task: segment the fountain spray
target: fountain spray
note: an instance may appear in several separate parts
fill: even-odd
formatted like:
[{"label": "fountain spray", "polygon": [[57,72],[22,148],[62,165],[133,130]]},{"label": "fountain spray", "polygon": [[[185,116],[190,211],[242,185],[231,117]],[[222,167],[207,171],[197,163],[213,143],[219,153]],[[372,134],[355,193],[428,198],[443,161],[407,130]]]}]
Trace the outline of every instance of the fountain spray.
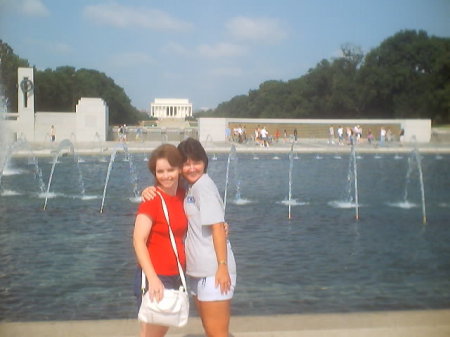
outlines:
[{"label": "fountain spray", "polygon": [[355,208],[355,219],[359,221],[359,211],[358,192],[358,188],[357,169],[357,160],[356,155],[355,146],[356,145],[352,144],[351,155],[353,164],[353,168],[354,188]]},{"label": "fountain spray", "polygon": [[124,151],[126,157],[126,161],[128,161],[130,173],[130,182],[133,187],[133,195],[136,200],[139,196],[137,178],[137,174],[134,166],[131,154],[128,150],[128,146],[124,143],[120,143],[116,145],[111,154],[110,159],[108,166],[103,192],[102,201],[100,209],[100,213],[104,213],[103,212],[106,196],[108,183],[110,178],[110,174],[116,157],[117,152],[120,150]]},{"label": "fountain spray", "polygon": [[56,164],[61,152],[64,148],[69,148],[71,155],[72,153],[75,157],[74,151],[74,147],[71,141],[67,139],[63,139],[59,144],[57,148],[56,152],[54,156],[48,183],[46,193],[43,209],[46,210],[48,200],[49,192]]},{"label": "fountain spray", "polygon": [[419,173],[419,178],[421,191],[422,211],[422,215],[423,225],[427,224],[426,210],[425,203],[425,199],[424,186],[422,169],[421,162],[421,158],[417,148],[415,148],[414,153],[416,160]]},{"label": "fountain spray", "polygon": [[236,155],[236,149],[235,145],[232,145],[230,151],[227,162],[226,174],[225,187],[223,200],[224,206],[224,210],[225,212],[227,201],[227,193],[229,178],[230,163],[232,159],[232,157]]},{"label": "fountain spray", "polygon": [[292,143],[291,148],[289,155],[289,171],[288,178],[289,176],[288,195],[288,218],[289,220],[292,219],[291,213],[291,209],[292,189],[292,179],[293,161],[294,157],[293,153],[294,143]]}]

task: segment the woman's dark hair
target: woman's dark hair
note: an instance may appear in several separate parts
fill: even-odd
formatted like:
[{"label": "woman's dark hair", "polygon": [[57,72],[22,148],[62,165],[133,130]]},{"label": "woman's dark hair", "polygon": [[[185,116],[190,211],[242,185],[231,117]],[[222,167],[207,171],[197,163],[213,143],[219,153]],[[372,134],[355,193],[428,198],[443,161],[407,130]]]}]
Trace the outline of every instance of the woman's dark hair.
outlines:
[{"label": "woman's dark hair", "polygon": [[189,137],[181,142],[178,146],[178,149],[182,157],[183,163],[190,159],[196,161],[203,161],[205,167],[204,172],[207,173],[208,161],[208,157],[205,150],[199,141],[193,138]]},{"label": "woman's dark hair", "polygon": [[179,151],[174,145],[168,144],[162,144],[153,151],[150,156],[148,163],[148,167],[152,174],[156,177],[156,164],[157,160],[163,158],[167,160],[171,166],[181,168],[184,161],[182,156]]}]

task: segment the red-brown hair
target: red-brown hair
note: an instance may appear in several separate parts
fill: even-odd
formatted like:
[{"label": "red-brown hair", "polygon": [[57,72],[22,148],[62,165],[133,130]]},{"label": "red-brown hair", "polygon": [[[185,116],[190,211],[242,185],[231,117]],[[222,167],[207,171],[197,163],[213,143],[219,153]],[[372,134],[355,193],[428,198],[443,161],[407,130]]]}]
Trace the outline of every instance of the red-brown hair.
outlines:
[{"label": "red-brown hair", "polygon": [[150,156],[148,163],[148,167],[152,174],[156,177],[156,164],[157,160],[163,158],[167,160],[171,166],[181,168],[183,163],[183,159],[178,149],[174,145],[168,144],[162,144],[153,151]]}]

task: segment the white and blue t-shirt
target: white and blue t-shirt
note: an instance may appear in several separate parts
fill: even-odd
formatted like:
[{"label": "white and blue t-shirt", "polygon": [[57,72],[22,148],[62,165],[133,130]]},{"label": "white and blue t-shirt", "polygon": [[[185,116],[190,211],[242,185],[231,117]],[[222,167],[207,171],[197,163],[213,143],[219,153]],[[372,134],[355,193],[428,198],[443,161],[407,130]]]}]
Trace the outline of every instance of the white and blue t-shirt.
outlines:
[{"label": "white and blue t-shirt", "polygon": [[[216,186],[208,174],[204,173],[188,190],[184,202],[184,209],[189,222],[188,230],[185,245],[187,264],[186,274],[195,277],[201,277],[214,276],[218,267],[216,254],[214,248],[211,225],[224,222],[224,211],[223,202]],[[227,258],[228,270],[230,274],[236,274],[236,266],[234,257],[229,240],[227,243]]]}]

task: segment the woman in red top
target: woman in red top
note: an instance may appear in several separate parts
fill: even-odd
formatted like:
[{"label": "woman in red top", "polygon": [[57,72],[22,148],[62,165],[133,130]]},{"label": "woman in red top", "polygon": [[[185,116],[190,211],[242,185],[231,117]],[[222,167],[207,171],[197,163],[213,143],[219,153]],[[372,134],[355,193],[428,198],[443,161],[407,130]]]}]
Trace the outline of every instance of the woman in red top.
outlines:
[{"label": "woman in red top", "polygon": [[[161,201],[159,197],[142,202],[139,206],[135,222],[133,241],[136,256],[140,267],[136,278],[140,280],[141,267],[147,278],[150,298],[159,301],[163,298],[163,289],[178,289],[181,284],[176,257],[170,241],[168,227],[162,207]],[[174,234],[181,265],[185,268],[185,258],[184,239],[186,234],[188,222],[183,209],[183,202],[185,191],[179,188],[179,178],[183,162],[180,153],[175,146],[168,144],[163,144],[153,151],[149,160],[148,166],[155,178],[157,188],[163,197],[167,205],[171,228]],[[140,322],[140,337],[163,337],[167,332],[169,327]],[[138,295],[138,301],[140,306],[141,295]]]}]

